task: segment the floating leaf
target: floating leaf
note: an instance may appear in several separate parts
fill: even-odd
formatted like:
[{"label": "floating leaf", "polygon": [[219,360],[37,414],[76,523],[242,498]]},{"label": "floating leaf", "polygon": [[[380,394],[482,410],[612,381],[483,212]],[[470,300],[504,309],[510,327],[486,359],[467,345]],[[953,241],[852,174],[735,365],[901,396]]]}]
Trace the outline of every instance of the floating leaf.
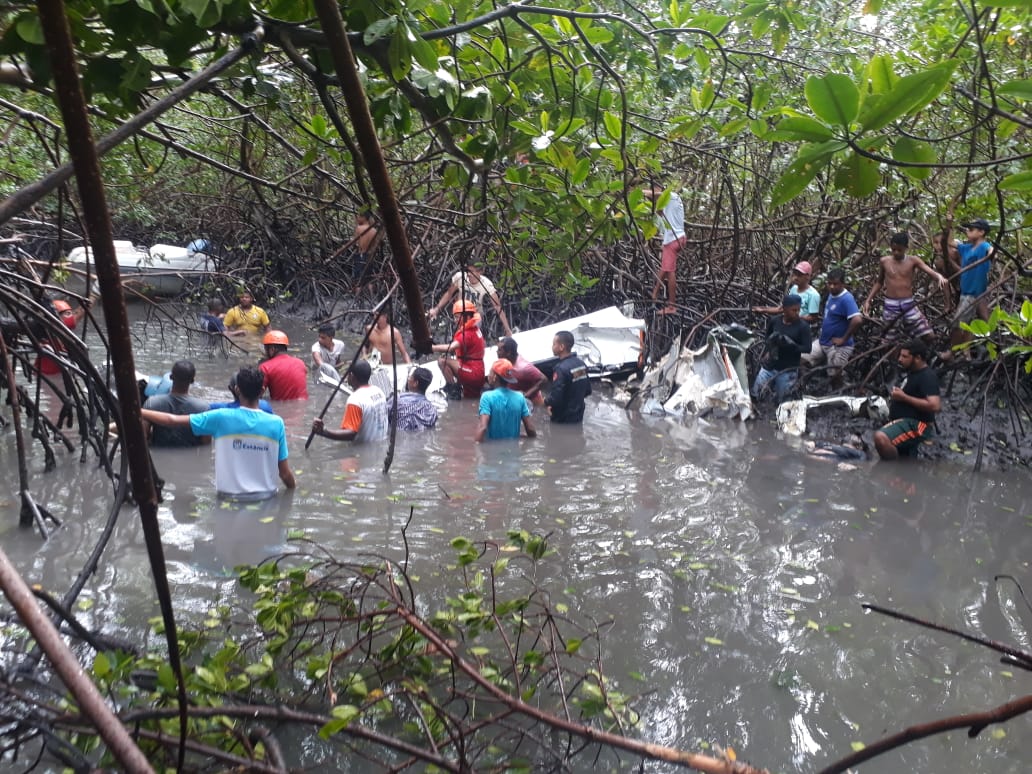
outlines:
[{"label": "floating leaf", "polygon": [[1004,739],[1007,735],[1006,730],[1002,728],[995,728],[991,733],[992,738],[996,740],[1000,740]]},{"label": "floating leaf", "polygon": [[705,637],[704,640],[706,643],[715,646],[722,646],[724,645],[723,641],[717,638],[713,637]]},{"label": "floating leaf", "polygon": [[816,622],[811,619],[809,619],[806,624],[806,628],[814,630],[819,631],[820,627]]},{"label": "floating leaf", "polygon": [[866,745],[862,742],[858,741],[852,741],[851,744],[851,748],[854,752],[858,752],[865,749]]}]

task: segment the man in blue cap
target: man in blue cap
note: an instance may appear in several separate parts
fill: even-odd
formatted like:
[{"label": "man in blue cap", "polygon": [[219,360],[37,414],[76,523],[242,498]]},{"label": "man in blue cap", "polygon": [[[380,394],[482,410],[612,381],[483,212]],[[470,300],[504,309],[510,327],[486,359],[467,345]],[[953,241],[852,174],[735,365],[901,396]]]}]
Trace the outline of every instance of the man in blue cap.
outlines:
[{"label": "man in blue cap", "polygon": [[811,337],[810,326],[800,317],[801,297],[795,294],[790,294],[784,297],[782,304],[782,314],[769,320],[766,331],[766,343],[767,353],[763,364],[754,381],[751,392],[753,397],[757,399],[763,397],[773,379],[776,402],[781,403],[793,388],[797,379],[801,355],[811,351]]}]

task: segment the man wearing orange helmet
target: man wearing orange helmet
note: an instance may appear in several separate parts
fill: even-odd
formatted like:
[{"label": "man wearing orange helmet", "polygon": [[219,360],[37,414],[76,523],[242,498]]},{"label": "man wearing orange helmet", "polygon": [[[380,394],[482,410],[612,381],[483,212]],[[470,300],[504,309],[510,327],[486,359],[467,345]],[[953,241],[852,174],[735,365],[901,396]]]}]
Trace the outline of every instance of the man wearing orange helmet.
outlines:
[{"label": "man wearing orange helmet", "polygon": [[304,361],[287,353],[289,339],[283,331],[271,330],[264,335],[262,342],[265,348],[266,358],[259,366],[265,378],[265,385],[269,392],[270,400],[296,400],[308,398],[307,387],[308,370]]},{"label": "man wearing orange helmet", "polygon": [[[446,392],[452,398],[478,398],[483,390],[485,371],[484,363],[485,341],[480,328],[480,316],[475,305],[466,299],[454,302],[452,310],[455,319],[456,331],[451,344],[433,344],[433,351],[446,353],[438,362],[441,371],[447,383]],[[454,357],[448,356],[454,353]]]}]

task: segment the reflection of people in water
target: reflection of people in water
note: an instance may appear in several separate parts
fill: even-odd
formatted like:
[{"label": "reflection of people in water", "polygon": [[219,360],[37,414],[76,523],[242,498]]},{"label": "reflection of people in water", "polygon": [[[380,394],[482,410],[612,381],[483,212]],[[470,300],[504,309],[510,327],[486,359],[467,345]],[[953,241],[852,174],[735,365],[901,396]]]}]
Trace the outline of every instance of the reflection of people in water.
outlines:
[{"label": "reflection of people in water", "polygon": [[230,569],[242,565],[253,565],[284,551],[284,524],[293,502],[293,491],[289,490],[279,497],[250,503],[219,498],[216,502],[211,515],[213,523],[213,569]]}]

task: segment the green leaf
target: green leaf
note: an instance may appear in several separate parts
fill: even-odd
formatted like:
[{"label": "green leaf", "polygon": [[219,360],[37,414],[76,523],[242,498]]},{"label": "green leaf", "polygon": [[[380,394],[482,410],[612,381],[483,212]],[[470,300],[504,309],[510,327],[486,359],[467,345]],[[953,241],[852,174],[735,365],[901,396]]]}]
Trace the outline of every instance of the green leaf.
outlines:
[{"label": "green leaf", "polygon": [[1032,171],[1026,171],[1006,176],[1000,181],[998,185],[1001,190],[1022,191],[1028,191],[1032,190]]},{"label": "green leaf", "polygon": [[771,206],[779,206],[789,201],[802,192],[813,178],[828,166],[834,153],[846,146],[844,142],[834,141],[803,146],[796,157],[772,188]]},{"label": "green leaf", "polygon": [[[933,164],[937,161],[937,155],[930,144],[907,137],[901,137],[896,142],[891,153],[895,160],[903,162]],[[902,167],[901,171],[912,179],[923,180],[931,174],[931,168]]]},{"label": "green leaf", "polygon": [[623,124],[618,116],[609,112],[603,114],[604,126],[607,134],[613,139],[619,141],[623,133]]},{"label": "green leaf", "polygon": [[405,29],[410,38],[412,56],[423,68],[431,72],[436,70],[438,66],[438,58],[436,49],[432,43],[415,34],[411,30]]},{"label": "green leaf", "polygon": [[45,45],[45,40],[40,21],[36,14],[23,15],[16,23],[15,28],[19,37],[25,42],[36,45]]},{"label": "green leaf", "polygon": [[356,707],[352,705],[337,705],[331,711],[331,715],[334,719],[323,725],[318,732],[320,737],[324,739],[328,739],[349,725],[352,720],[360,714],[360,710]]},{"label": "green leaf", "polygon": [[894,70],[892,56],[887,54],[881,54],[873,57],[865,68],[864,74],[868,94],[884,94],[892,89],[898,79]]},{"label": "green leaf", "polygon": [[865,102],[859,121],[867,131],[876,131],[883,128],[900,116],[916,112],[940,95],[948,83],[956,64],[956,60],[949,60],[926,70],[903,77],[886,94],[874,95]]},{"label": "green leaf", "polygon": [[98,678],[103,678],[111,672],[111,668],[110,661],[104,652],[99,652],[94,656],[93,669],[93,675]]},{"label": "green leaf", "polygon": [[1032,79],[1015,79],[1002,84],[996,88],[997,95],[1002,95],[1014,97],[1024,100],[1032,100]]},{"label": "green leaf", "polygon": [[863,198],[868,196],[876,190],[881,180],[878,162],[861,156],[854,152],[850,154],[837,171],[835,177],[835,185],[855,198]]},{"label": "green leaf", "polygon": [[363,33],[363,41],[366,46],[370,46],[378,40],[392,36],[397,28],[398,24],[398,17],[392,16],[375,21],[366,27]]},{"label": "green leaf", "polygon": [[798,140],[810,142],[821,142],[832,139],[834,135],[831,129],[825,124],[812,118],[804,116],[791,116],[781,120],[767,138],[771,140]]},{"label": "green leaf", "polygon": [[807,102],[814,113],[828,123],[846,127],[857,117],[860,101],[860,93],[856,86],[848,76],[833,73],[822,77],[812,76],[808,78],[804,89]]},{"label": "green leaf", "polygon": [[744,116],[728,122],[723,125],[718,132],[718,136],[723,137],[728,137],[737,134],[743,130],[749,122],[749,118]]}]

